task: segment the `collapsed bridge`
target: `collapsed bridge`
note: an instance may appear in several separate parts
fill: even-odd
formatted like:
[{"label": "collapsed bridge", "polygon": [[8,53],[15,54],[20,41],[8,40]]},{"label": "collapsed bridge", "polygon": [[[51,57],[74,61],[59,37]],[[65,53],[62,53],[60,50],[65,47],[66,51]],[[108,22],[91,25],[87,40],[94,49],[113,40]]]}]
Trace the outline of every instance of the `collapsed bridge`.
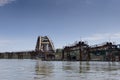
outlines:
[{"label": "collapsed bridge", "polygon": [[6,52],[0,53],[0,58],[9,59],[34,59],[38,58],[46,60],[49,60],[50,58],[50,60],[55,58],[55,50],[52,40],[51,40],[46,36],[39,36],[37,40],[37,41],[36,45],[35,50],[30,51],[26,51],[14,52]]}]

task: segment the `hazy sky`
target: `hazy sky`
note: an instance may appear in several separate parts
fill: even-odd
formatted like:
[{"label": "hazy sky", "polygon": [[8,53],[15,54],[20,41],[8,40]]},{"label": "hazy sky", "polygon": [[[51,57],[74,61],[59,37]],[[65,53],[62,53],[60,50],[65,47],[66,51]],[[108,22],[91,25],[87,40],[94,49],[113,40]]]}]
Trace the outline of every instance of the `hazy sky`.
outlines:
[{"label": "hazy sky", "polygon": [[119,44],[120,42],[120,0],[0,0],[0,52],[9,51],[33,50],[34,50],[38,36],[45,36],[45,35],[49,36],[52,40],[55,46],[55,48],[61,48],[66,45],[73,43],[76,41],[83,40],[88,41],[89,44],[96,44],[104,42],[109,41],[115,42]]}]

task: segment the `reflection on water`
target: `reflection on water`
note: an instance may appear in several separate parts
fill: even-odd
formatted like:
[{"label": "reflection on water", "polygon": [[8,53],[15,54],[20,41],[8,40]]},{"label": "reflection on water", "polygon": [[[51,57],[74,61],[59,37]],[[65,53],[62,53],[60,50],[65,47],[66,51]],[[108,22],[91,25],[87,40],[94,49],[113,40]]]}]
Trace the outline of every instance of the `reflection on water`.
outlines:
[{"label": "reflection on water", "polygon": [[1,59],[0,62],[0,80],[62,80],[95,80],[120,80],[120,76],[119,78],[120,72],[120,63],[118,62],[78,62],[80,61],[75,62],[63,61],[65,62],[59,61],[49,61],[31,60],[20,60],[12,59],[14,60],[5,59]]},{"label": "reflection on water", "polygon": [[47,61],[41,62],[43,61],[37,61],[36,64],[35,69],[36,73],[36,77],[34,77],[35,80],[39,79],[37,80],[42,79],[42,80],[48,77],[50,77],[50,75],[53,71],[54,65],[50,62],[45,62]]},{"label": "reflection on water", "polygon": [[[90,65],[89,62],[87,62],[82,64],[82,62],[80,62],[80,73],[84,73],[90,70]],[[84,65],[84,66],[83,66]]]}]

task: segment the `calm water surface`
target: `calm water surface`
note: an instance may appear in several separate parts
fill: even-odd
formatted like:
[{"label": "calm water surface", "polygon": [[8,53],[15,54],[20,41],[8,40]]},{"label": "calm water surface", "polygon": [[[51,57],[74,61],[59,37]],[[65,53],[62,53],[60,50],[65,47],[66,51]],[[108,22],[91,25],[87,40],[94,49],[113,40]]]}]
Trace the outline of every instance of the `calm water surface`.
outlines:
[{"label": "calm water surface", "polygon": [[30,60],[22,59],[24,60],[10,59],[0,59],[0,80],[120,80],[120,62],[78,62],[73,62],[63,61],[65,62],[59,61],[46,61],[34,60]]}]

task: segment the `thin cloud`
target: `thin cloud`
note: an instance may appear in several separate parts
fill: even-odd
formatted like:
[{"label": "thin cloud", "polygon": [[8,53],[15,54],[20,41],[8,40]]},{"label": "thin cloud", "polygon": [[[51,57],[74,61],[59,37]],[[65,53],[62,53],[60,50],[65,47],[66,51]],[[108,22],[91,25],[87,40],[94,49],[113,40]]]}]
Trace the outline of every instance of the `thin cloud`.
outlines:
[{"label": "thin cloud", "polygon": [[16,1],[14,0],[0,0],[0,6],[3,6],[12,2],[12,1]]},{"label": "thin cloud", "polygon": [[120,33],[112,33],[114,34],[109,33],[105,33],[103,34],[96,34],[92,35],[89,37],[82,38],[84,39],[82,40],[92,41],[103,40],[116,39],[120,39]]},{"label": "thin cloud", "polygon": [[0,46],[6,46],[12,43],[12,41],[10,40],[0,40]]},{"label": "thin cloud", "polygon": [[85,0],[85,3],[89,5],[93,4],[93,1],[89,0]]}]

